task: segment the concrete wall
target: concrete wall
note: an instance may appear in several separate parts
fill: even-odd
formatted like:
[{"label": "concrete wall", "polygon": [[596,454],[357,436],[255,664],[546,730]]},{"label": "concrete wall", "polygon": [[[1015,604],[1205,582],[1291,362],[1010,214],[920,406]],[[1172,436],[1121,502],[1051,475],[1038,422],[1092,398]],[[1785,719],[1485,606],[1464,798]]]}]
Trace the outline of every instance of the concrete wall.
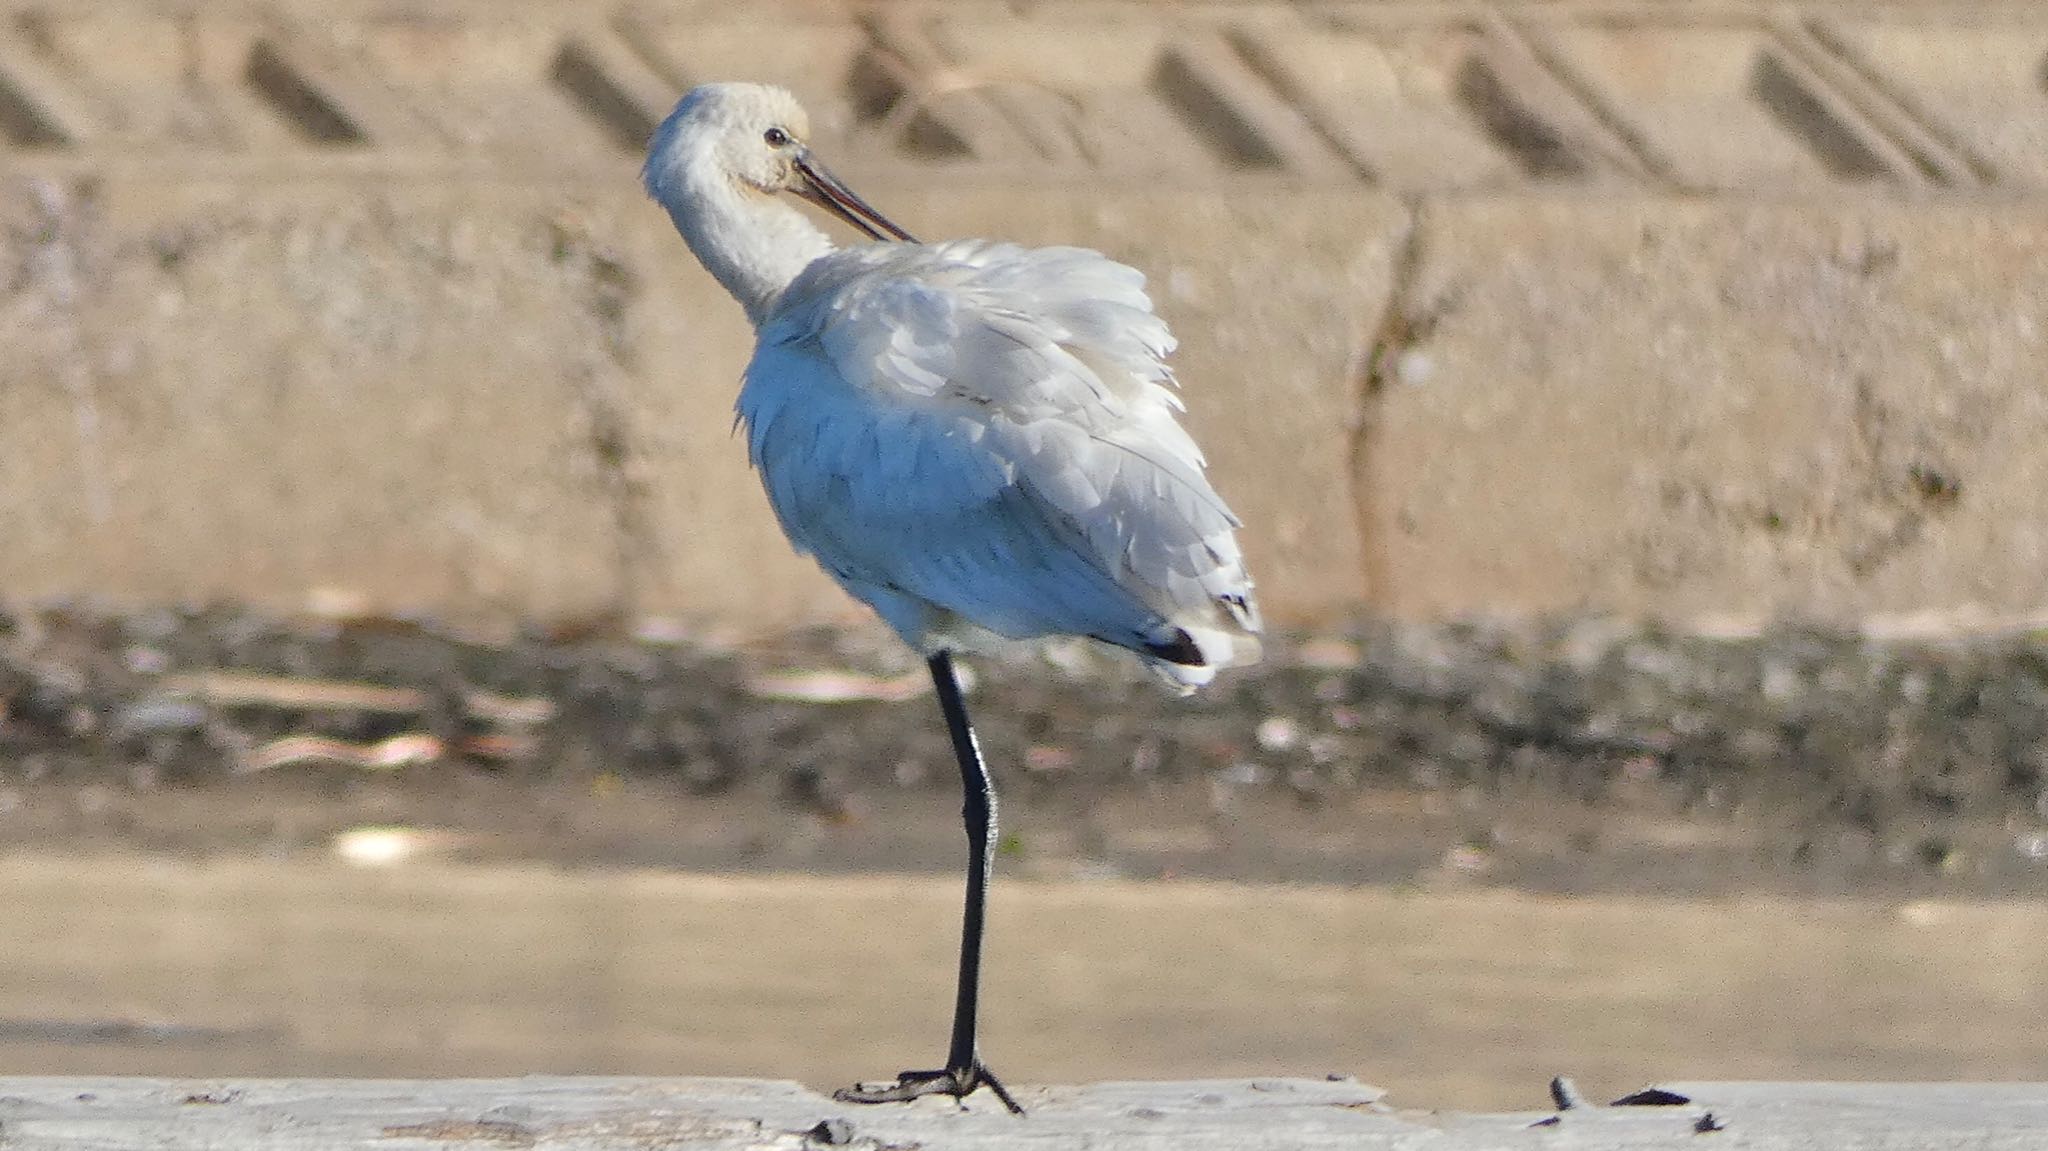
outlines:
[{"label": "concrete wall", "polygon": [[761,7],[744,23],[713,6],[453,5],[428,18],[369,5],[134,3],[17,13],[0,44],[0,595],[245,600],[291,609],[313,598],[478,618],[662,614],[750,629],[853,616],[848,603],[780,540],[729,427],[750,333],[636,186],[637,141],[687,83],[737,75],[790,82],[819,117],[819,148],[873,200],[927,238],[971,234],[1093,245],[1143,268],[1178,334],[1192,421],[1239,512],[1270,614],[1299,622],[1370,609],[1411,617],[1591,610],[1706,618],[1923,612],[2027,615],[2048,603],[2048,387],[2041,370],[2048,329],[2048,16],[1955,4],[1793,12],[1689,4],[1630,17],[1568,6],[1200,5]]}]

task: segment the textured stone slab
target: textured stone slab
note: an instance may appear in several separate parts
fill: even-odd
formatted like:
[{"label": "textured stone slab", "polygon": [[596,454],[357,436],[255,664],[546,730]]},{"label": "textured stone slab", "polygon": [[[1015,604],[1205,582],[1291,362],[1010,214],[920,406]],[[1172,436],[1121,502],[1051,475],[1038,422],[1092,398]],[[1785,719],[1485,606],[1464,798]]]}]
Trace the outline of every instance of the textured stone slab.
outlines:
[{"label": "textured stone slab", "polygon": [[1588,1107],[1581,1101],[1553,1116],[1528,1122],[1529,1116],[1451,1115],[1442,1117],[1441,1128],[1449,1146],[1514,1146],[1536,1135],[1545,1146],[1615,1148],[1679,1146],[1697,1137],[1714,1137],[1761,1148],[2027,1148],[2048,1137],[2048,1085],[2023,1083],[1903,1083],[1716,1082],[1660,1084],[1635,1092],[1606,1107]]},{"label": "textured stone slab", "polygon": [[2008,19],[1933,26],[1897,19],[1821,21],[1817,27],[1823,38],[1964,158],[1986,182],[2041,186],[2048,183],[2048,89],[2043,88],[2043,69],[2048,66],[2048,25]]},{"label": "textured stone slab", "polygon": [[587,1149],[641,1146],[798,1150],[833,1145],[980,1148],[1091,1146],[1108,1136],[1121,1146],[1171,1148],[1356,1147],[1417,1130],[1371,1107],[1379,1092],[1359,1084],[1277,1079],[1099,1084],[1026,1090],[1019,1097],[1032,1111],[1023,1121],[978,1098],[964,1108],[945,1100],[876,1108],[849,1107],[785,1082],[732,1079],[619,1079],[534,1077],[508,1080],[96,1080],[0,1079],[0,1119],[12,1142],[40,1149],[136,1146],[175,1148],[517,1147]]},{"label": "textured stone slab", "polygon": [[[551,618],[637,610],[761,627],[847,616],[852,605],[781,539],[732,431],[732,405],[753,338],[737,308],[698,267],[620,158],[602,194],[413,183],[367,191],[329,182],[251,198],[230,185],[16,182],[15,255],[32,273],[14,298],[0,393],[0,512],[0,587],[28,597],[82,589],[141,600],[236,598],[290,608],[326,592],[385,607]],[[1347,487],[1359,319],[1376,311],[1398,207],[1380,197],[1211,192],[1099,197],[1074,191],[1026,199],[987,190],[869,186],[871,197],[927,236],[994,234],[1025,241],[1095,244],[1150,271],[1163,309],[1184,335],[1179,365],[1221,482],[1250,522],[1262,580],[1283,615],[1341,609],[1361,587],[1355,502]]]},{"label": "textured stone slab", "polygon": [[[1422,266],[1400,292],[1405,328],[1388,387],[1361,407],[1358,382],[1409,217],[1396,199],[1249,183],[1232,189],[1018,195],[998,187],[867,182],[873,198],[928,236],[980,234],[1095,245],[1150,272],[1160,307],[1181,333],[1191,418],[1247,528],[1261,586],[1280,619],[1344,610],[1361,596],[1404,615],[1567,610],[1645,611],[1673,616],[2035,609],[2043,599],[2042,396],[2033,377],[2046,317],[2041,209],[2025,201],[1821,204],[1507,197],[1434,201],[1422,209]],[[288,608],[327,588],[390,607],[557,617],[626,609],[755,625],[847,617],[849,604],[781,541],[730,431],[731,403],[751,339],[733,304],[697,269],[620,158],[603,192],[412,183],[369,191],[321,181],[254,198],[233,184],[18,181],[9,219],[23,286],[12,295],[0,426],[4,585],[17,596],[80,590],[147,599],[235,597]]]},{"label": "textured stone slab", "polygon": [[2036,1147],[2048,1132],[2043,1084],[1684,1084],[1701,1102],[1568,1110],[1556,1116],[1396,1116],[1375,1107],[1376,1091],[1356,1084],[1285,1080],[1108,1083],[1020,1092],[1031,1113],[1023,1118],[935,1099],[904,1107],[848,1108],[784,1082],[730,1079],[592,1079],[533,1077],[519,1080],[108,1080],[0,1079],[0,1119],[14,1144],[39,1150],[146,1146],[165,1148],[534,1147],[569,1151],[626,1146],[804,1150],[837,1145],[946,1149],[1119,1147],[1144,1149],[1395,1148],[1424,1144],[1449,1151],[1524,1145],[1571,1149],[1670,1147],[1696,1136],[1726,1132],[1743,1147],[1795,1151],[1851,1145],[1998,1150]]},{"label": "textured stone slab", "polygon": [[1362,487],[1375,503],[1372,544],[1388,575],[1377,602],[1404,615],[1464,610],[1645,612],[1683,618],[1985,609],[2022,615],[2048,599],[2048,461],[2038,449],[2048,431],[2048,396],[2035,372],[2048,332],[2048,213],[2035,204],[1609,202],[1534,197],[1430,206],[1425,255],[1405,306],[1434,320],[1382,394]]},{"label": "textured stone slab", "polygon": [[1781,9],[1748,4],[1522,6],[1503,14],[1454,3],[953,3],[753,5],[744,20],[712,4],[458,4],[429,21],[376,4],[247,0],[179,13],[139,0],[56,7],[28,5],[0,37],[0,149],[115,159],[139,151],[221,160],[363,153],[389,166],[490,164],[502,171],[558,180],[610,152],[634,153],[667,94],[709,79],[753,78],[791,85],[814,111],[822,139],[854,139],[898,165],[980,169],[1035,181],[1198,179],[1255,171],[1339,186],[1362,179],[1415,191],[1621,176],[1641,183],[1753,189],[1868,182],[1909,185],[2039,180],[2031,148],[2044,101],[2037,78],[2048,30],[2037,11],[1992,3],[1902,5],[1865,17],[1824,2]]},{"label": "textured stone slab", "polygon": [[[780,542],[726,429],[748,333],[635,187],[640,137],[687,84],[744,75],[797,87],[837,168],[922,233],[1097,244],[1144,269],[1185,344],[1180,367],[1222,487],[1244,513],[1267,607],[1281,621],[1356,608],[1361,592],[1408,614],[1591,608],[1665,613],[2038,608],[2037,400],[2039,183],[2048,21],[2026,6],[1942,2],[1854,13],[1837,4],[1562,5],[1500,13],[1454,4],[779,4],[738,19],[716,4],[453,4],[433,21],[357,0],[322,8],[249,0],[175,13],[138,0],[0,7],[0,243],[11,266],[0,351],[1,593],[243,598],[288,607],[325,588],[383,608],[556,617],[643,610],[754,626],[844,617],[849,605]],[[1411,212],[1421,208],[1421,274],[1396,274]],[[1366,399],[1364,380],[1429,381]]]},{"label": "textured stone slab", "polygon": [[623,370],[608,348],[623,285],[584,239],[572,200],[473,188],[306,186],[258,197],[235,185],[10,181],[12,254],[32,272],[10,298],[0,391],[0,531],[10,542],[0,563],[0,584],[18,596],[79,591],[169,601],[226,597],[300,605],[315,588],[343,588],[388,605],[493,605],[520,613],[573,614],[618,602],[620,570],[600,441],[618,406]]},{"label": "textured stone slab", "polygon": [[1701,188],[1750,188],[1833,179],[1862,182],[1887,175],[1885,154],[1870,132],[1824,89],[1820,81],[1760,27],[1738,23],[1705,26],[1564,24],[1531,27],[1531,34],[1557,64],[1573,73],[1600,108],[1622,125],[1644,151],[1652,169],[1686,186]]},{"label": "textured stone slab", "polygon": [[1494,74],[1486,72],[1484,36],[1470,26],[1429,24],[1419,28],[1353,30],[1289,28],[1252,30],[1240,35],[1245,54],[1283,91],[1289,93],[1358,170],[1369,179],[1408,188],[1498,185],[1517,178],[1519,158],[1509,143],[1489,133],[1470,108],[1476,87]]}]

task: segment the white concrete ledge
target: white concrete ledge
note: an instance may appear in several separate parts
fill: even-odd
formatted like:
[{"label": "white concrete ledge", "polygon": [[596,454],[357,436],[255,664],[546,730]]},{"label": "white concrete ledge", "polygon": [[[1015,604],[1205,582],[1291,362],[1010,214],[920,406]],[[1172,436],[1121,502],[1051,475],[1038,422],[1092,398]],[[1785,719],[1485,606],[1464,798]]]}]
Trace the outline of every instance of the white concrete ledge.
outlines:
[{"label": "white concrete ledge", "polygon": [[1520,1146],[1575,1149],[1667,1147],[1716,1136],[1746,1148],[2038,1148],[2048,1144],[2048,1084],[1710,1083],[1665,1085],[1663,1101],[1604,1107],[1576,1104],[1558,1113],[1467,1115],[1399,1111],[1381,1104],[1379,1090],[1350,1080],[1234,1080],[1108,1083],[1018,1090],[1030,1114],[1019,1119],[979,1096],[963,1107],[943,1098],[874,1108],[840,1104],[791,1082],[754,1080],[536,1077],[474,1080],[199,1080],[28,1077],[0,1079],[0,1147],[15,1148],[394,1148],[806,1148],[832,1146],[922,1149],[1044,1147],[1231,1149],[1343,1147],[1354,1151],[1415,1146],[1425,1141],[1441,1151]]}]

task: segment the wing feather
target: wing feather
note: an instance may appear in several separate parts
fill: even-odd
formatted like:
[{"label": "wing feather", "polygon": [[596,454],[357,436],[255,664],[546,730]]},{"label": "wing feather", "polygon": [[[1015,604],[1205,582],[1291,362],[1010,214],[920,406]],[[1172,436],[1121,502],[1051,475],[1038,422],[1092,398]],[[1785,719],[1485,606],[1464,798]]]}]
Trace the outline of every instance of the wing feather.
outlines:
[{"label": "wing feather", "polygon": [[[1179,626],[1248,637],[1259,626],[1231,512],[1206,479],[1202,454],[1175,417],[1181,408],[1166,361],[1175,339],[1151,308],[1140,273],[1091,251],[965,241],[939,245],[874,245],[835,252],[814,262],[788,289],[764,327],[738,403],[752,454],[786,532],[848,587],[890,616],[928,605],[1004,635],[1087,634],[1143,650]],[[914,643],[922,623],[889,618]]]}]

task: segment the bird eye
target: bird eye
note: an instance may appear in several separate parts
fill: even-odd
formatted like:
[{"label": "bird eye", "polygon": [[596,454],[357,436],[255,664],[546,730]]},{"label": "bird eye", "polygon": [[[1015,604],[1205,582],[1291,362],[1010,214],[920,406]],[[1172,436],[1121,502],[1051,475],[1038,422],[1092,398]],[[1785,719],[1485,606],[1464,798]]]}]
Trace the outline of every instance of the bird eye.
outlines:
[{"label": "bird eye", "polygon": [[770,127],[764,134],[764,140],[770,147],[781,148],[791,143],[791,138],[785,130],[779,127]]}]

